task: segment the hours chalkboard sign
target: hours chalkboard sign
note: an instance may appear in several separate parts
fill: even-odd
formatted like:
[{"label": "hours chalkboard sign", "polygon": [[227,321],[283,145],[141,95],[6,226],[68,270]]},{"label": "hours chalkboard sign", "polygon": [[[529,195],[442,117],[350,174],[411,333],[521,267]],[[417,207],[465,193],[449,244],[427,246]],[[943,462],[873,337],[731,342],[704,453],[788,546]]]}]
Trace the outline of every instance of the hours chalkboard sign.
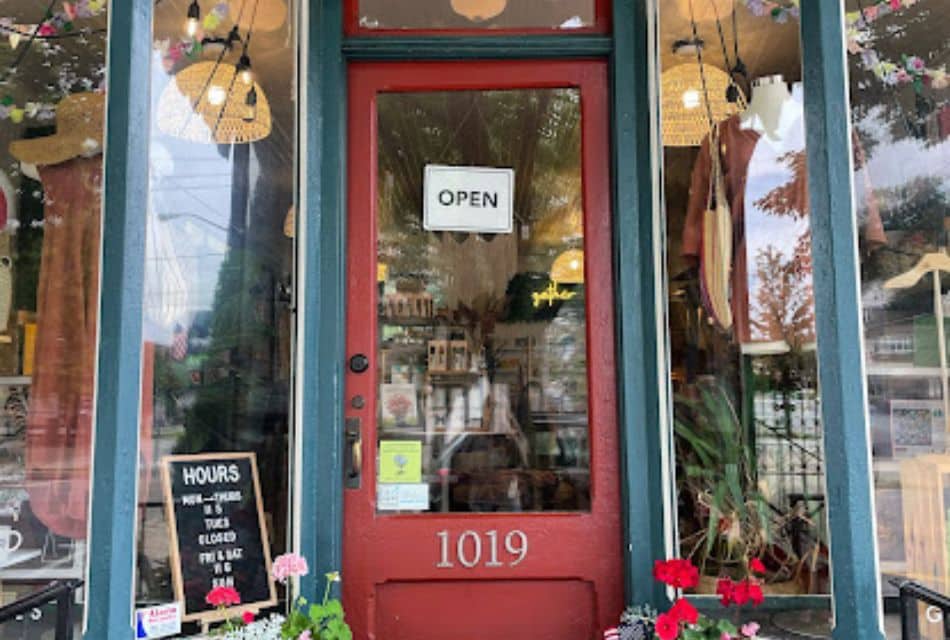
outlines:
[{"label": "hours chalkboard sign", "polygon": [[[166,512],[170,530],[172,573],[175,597],[183,606],[182,620],[211,621],[241,611],[276,605],[276,590],[270,573],[271,563],[268,537],[265,525],[256,458],[254,453],[209,453],[194,455],[165,456],[161,459]],[[241,596],[241,605],[221,613],[207,603],[204,597],[216,586],[234,587]]]}]

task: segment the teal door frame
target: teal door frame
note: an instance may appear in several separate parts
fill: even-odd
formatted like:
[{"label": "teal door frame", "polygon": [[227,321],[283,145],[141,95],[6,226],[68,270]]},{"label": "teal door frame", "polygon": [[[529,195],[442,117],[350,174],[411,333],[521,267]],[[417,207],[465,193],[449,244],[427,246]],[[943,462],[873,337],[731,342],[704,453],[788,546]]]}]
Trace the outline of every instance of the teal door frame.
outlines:
[{"label": "teal door frame", "polygon": [[[310,577],[301,583],[301,594],[315,599],[324,572],[340,568],[344,539],[342,505],[343,397],[346,256],[345,147],[346,60],[602,58],[610,62],[612,85],[612,141],[619,419],[621,432],[625,581],[628,602],[665,606],[668,596],[652,581],[652,562],[672,549],[666,498],[672,486],[663,461],[668,449],[662,327],[660,229],[656,213],[659,179],[655,94],[653,0],[614,0],[611,36],[584,35],[350,38],[343,37],[341,0],[310,0],[302,21],[302,115],[301,204],[298,219],[298,369],[295,414],[296,469],[295,542],[314,567]],[[878,576],[874,550],[873,512],[866,419],[863,368],[854,207],[851,200],[850,139],[842,8],[832,0],[802,0],[802,43],[805,61],[806,109],[823,419],[825,426],[836,640],[882,639]],[[150,60],[152,0],[113,1],[110,14],[109,89],[103,251],[99,368],[90,536],[89,588],[86,639],[131,638],[140,378],[145,211],[147,207],[147,140],[139,134],[148,117]]]}]

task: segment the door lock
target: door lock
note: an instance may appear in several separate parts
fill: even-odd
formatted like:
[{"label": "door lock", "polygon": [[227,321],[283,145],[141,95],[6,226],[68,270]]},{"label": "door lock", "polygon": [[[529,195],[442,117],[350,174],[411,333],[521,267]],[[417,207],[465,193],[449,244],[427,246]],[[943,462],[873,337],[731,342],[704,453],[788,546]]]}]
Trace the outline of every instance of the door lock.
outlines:
[{"label": "door lock", "polygon": [[361,485],[362,453],[361,428],[361,419],[357,417],[346,417],[344,424],[344,455],[345,459],[344,480],[344,487],[348,489],[359,489]]},{"label": "door lock", "polygon": [[369,360],[367,356],[361,353],[352,356],[349,361],[349,366],[351,371],[358,374],[366,371],[369,367]]}]

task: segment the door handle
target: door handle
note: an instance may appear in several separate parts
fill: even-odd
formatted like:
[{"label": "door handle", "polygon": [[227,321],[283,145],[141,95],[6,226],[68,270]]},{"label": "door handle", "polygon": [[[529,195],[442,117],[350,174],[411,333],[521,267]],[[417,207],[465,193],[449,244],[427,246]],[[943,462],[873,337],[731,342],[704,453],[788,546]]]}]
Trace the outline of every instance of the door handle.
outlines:
[{"label": "door handle", "polygon": [[362,455],[361,426],[361,419],[357,417],[346,417],[344,427],[344,454],[345,458],[344,481],[344,487],[348,489],[359,489],[361,485]]}]

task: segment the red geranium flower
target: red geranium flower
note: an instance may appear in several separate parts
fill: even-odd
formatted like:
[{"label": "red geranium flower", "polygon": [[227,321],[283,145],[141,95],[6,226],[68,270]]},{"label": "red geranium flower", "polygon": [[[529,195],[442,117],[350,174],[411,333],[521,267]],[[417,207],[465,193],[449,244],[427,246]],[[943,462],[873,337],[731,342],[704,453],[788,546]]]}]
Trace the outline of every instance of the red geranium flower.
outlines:
[{"label": "red geranium flower", "polygon": [[250,611],[245,611],[242,615],[242,621],[246,624],[250,624],[254,621],[255,617],[254,613]]},{"label": "red geranium flower", "polygon": [[671,614],[667,613],[658,615],[655,624],[655,632],[661,640],[676,640],[679,634],[679,623]]},{"label": "red geranium flower", "polygon": [[727,578],[722,578],[717,581],[716,590],[716,594],[720,596],[720,600],[723,606],[727,606],[733,602],[734,600],[735,585],[731,579]]},{"label": "red geranium flower", "polygon": [[760,605],[764,600],[764,595],[762,589],[760,585],[756,583],[750,583],[749,588],[749,596],[752,603],[756,606]]},{"label": "red geranium flower", "polygon": [[761,574],[766,574],[766,568],[762,561],[758,558],[753,558],[749,564],[750,570],[756,573]]},{"label": "red geranium flower", "polygon": [[219,586],[214,588],[207,594],[205,599],[207,603],[215,607],[223,607],[239,605],[241,601],[239,593],[233,587],[223,587]]},{"label": "red geranium flower", "polygon": [[653,574],[656,580],[665,584],[671,584],[673,577],[673,573],[670,565],[667,561],[655,560]]},{"label": "red geranium flower", "polygon": [[749,602],[751,596],[749,589],[750,585],[748,581],[742,581],[734,584],[732,599],[739,607],[743,606]]},{"label": "red geranium flower", "polygon": [[679,598],[673,605],[669,612],[677,621],[684,622],[691,625],[697,623],[699,614],[695,607],[688,601],[684,598]]},{"label": "red geranium flower", "polygon": [[686,589],[694,587],[699,583],[699,570],[687,559],[671,559],[666,561],[656,561],[654,567],[654,577],[659,581],[672,587]]}]

